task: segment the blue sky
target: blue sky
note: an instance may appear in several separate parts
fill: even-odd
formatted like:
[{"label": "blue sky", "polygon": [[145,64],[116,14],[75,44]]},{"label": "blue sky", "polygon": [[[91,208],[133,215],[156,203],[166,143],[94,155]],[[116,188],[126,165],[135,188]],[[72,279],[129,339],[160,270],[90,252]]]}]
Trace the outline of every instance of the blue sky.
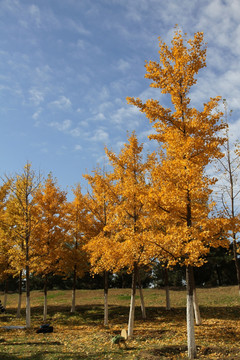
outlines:
[{"label": "blue sky", "polygon": [[233,111],[231,127],[234,137],[238,137],[240,126],[240,4],[239,0],[168,0],[4,0],[0,0],[0,98],[1,140],[0,145],[1,155],[0,174],[20,172],[28,160],[36,171],[41,170],[45,176],[51,171],[63,189],[70,188],[79,182],[83,184],[82,174],[91,172],[94,167],[104,164],[104,144],[118,153],[127,138],[127,131],[136,131],[140,141],[145,143],[145,149],[151,151],[156,146],[146,139],[151,130],[148,120],[133,107],[126,103],[126,96],[158,99],[163,106],[169,100],[156,89],[149,88],[149,81],[144,78],[145,70],[145,60],[158,60],[158,36],[170,45],[176,23],[190,38],[198,31],[203,31],[208,44],[207,59],[207,68],[200,70],[197,84],[192,90],[191,98],[194,106],[200,109],[209,98],[219,95],[227,99],[229,106]]}]

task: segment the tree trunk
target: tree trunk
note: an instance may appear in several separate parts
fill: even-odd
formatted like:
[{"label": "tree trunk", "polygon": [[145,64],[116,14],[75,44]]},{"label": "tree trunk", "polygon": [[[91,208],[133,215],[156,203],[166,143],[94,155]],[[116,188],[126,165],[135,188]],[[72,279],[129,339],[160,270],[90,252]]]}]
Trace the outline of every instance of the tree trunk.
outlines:
[{"label": "tree trunk", "polygon": [[76,311],[76,284],[77,274],[76,263],[74,266],[73,280],[72,297],[72,304],[70,312],[72,313]]},{"label": "tree trunk", "polygon": [[6,310],[7,301],[8,289],[8,281],[6,278],[5,282],[4,297],[3,306]]},{"label": "tree trunk", "polygon": [[196,288],[194,285],[193,294],[193,303],[195,319],[196,325],[201,325],[202,323],[199,307],[198,302]]},{"label": "tree trunk", "polygon": [[139,272],[138,270],[137,275],[138,283],[140,296],[141,306],[142,317],[144,321],[146,318],[146,311],[145,306],[143,293],[142,288],[140,276]]},{"label": "tree trunk", "polygon": [[137,267],[135,264],[134,267],[132,275],[132,279],[131,296],[130,309],[129,314],[128,331],[128,337],[132,337],[133,335],[134,322],[135,306],[136,285],[136,283]]},{"label": "tree trunk", "polygon": [[170,297],[169,286],[168,273],[168,269],[166,266],[164,269],[164,280],[165,284],[166,298],[166,310],[170,310],[171,309],[170,302]]},{"label": "tree trunk", "polygon": [[237,248],[236,239],[236,235],[237,234],[233,233],[233,250],[235,266],[236,270],[238,284],[239,296],[240,294],[240,266],[239,261],[237,257]]},{"label": "tree trunk", "polygon": [[218,281],[218,286],[222,286],[222,276],[221,272],[220,267],[217,263],[216,266],[216,270]]},{"label": "tree trunk", "polygon": [[21,316],[21,311],[22,295],[22,271],[20,271],[19,274],[19,283],[18,298],[18,305],[17,314],[17,318],[20,318]]},{"label": "tree trunk", "polygon": [[104,271],[104,326],[108,326],[108,272],[106,271]]},{"label": "tree trunk", "polygon": [[47,316],[47,274],[44,279],[44,302],[43,317],[43,321],[46,322]]},{"label": "tree trunk", "polygon": [[31,316],[30,299],[30,282],[29,269],[29,265],[26,265],[26,328],[30,328],[31,324]]},{"label": "tree trunk", "polygon": [[189,359],[193,359],[196,358],[196,346],[195,341],[194,320],[193,299],[193,289],[194,285],[193,270],[192,266],[188,266],[186,269],[186,273],[187,293],[187,335],[188,351],[188,355]]}]

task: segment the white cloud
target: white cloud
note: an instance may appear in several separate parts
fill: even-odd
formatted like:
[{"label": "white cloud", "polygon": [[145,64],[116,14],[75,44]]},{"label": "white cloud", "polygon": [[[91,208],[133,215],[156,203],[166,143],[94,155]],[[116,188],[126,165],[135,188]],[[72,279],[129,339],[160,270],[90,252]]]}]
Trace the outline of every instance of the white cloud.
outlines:
[{"label": "white cloud", "polygon": [[239,142],[240,138],[240,119],[238,118],[234,123],[230,123],[229,126],[229,132],[230,138],[232,143],[234,143],[238,140]]},{"label": "white cloud", "polygon": [[42,108],[41,108],[37,109],[37,110],[32,116],[33,119],[36,120],[37,120],[42,112]]},{"label": "white cloud", "polygon": [[35,5],[30,5],[29,9],[29,13],[32,18],[34,21],[37,27],[40,27],[41,23],[41,17],[39,7]]},{"label": "white cloud", "polygon": [[87,42],[82,39],[79,39],[76,44],[76,47],[82,50],[85,50],[87,43]]},{"label": "white cloud", "polygon": [[30,101],[32,101],[34,105],[37,105],[37,107],[40,103],[44,101],[44,95],[42,91],[35,88],[33,88],[29,90],[30,97]]},{"label": "white cloud", "polygon": [[0,7],[2,11],[12,12],[14,13],[19,11],[20,7],[20,5],[19,0],[4,0],[0,3]]},{"label": "white cloud", "polygon": [[70,99],[64,96],[60,96],[59,99],[54,101],[50,103],[50,107],[51,106],[55,107],[61,110],[68,109],[70,108],[72,104]]},{"label": "white cloud", "polygon": [[117,64],[116,67],[116,68],[122,72],[124,72],[130,68],[130,63],[127,61],[123,59],[120,59]]},{"label": "white cloud", "polygon": [[68,120],[65,120],[61,122],[52,122],[48,125],[50,126],[57,129],[58,131],[65,132],[70,129],[70,128],[72,124],[71,120],[67,119]]},{"label": "white cloud", "polygon": [[106,116],[101,112],[98,113],[91,117],[87,119],[89,123],[89,121],[95,121],[93,122],[100,121],[98,122],[103,121],[107,120],[106,119]]},{"label": "white cloud", "polygon": [[83,25],[80,21],[76,22],[73,20],[68,18],[67,20],[66,18],[65,25],[66,27],[71,29],[72,30],[73,30],[82,35],[87,35],[91,34],[91,32],[83,26]]},{"label": "white cloud", "polygon": [[111,119],[115,124],[120,125],[126,127],[126,130],[131,130],[139,125],[139,120],[136,118],[141,115],[141,114],[138,109],[134,106],[127,105],[129,106],[125,107],[122,107],[118,109],[111,115]]},{"label": "white cloud", "polygon": [[81,120],[79,124],[83,127],[88,127],[89,123],[88,121],[84,120],[82,122]]},{"label": "white cloud", "polygon": [[74,149],[76,150],[74,151],[78,151],[82,150],[82,146],[78,144],[76,145],[75,145]]},{"label": "white cloud", "polygon": [[80,137],[82,134],[82,130],[80,128],[76,127],[76,128],[70,130],[70,132],[69,132],[71,136],[76,137]]},{"label": "white cloud", "polygon": [[107,132],[103,129],[99,128],[100,129],[96,129],[93,136],[89,139],[92,141],[100,142],[104,142],[104,143],[108,141],[109,140],[109,136]]},{"label": "white cloud", "polygon": [[50,66],[46,64],[47,65],[44,65],[36,67],[35,72],[36,79],[37,83],[41,83],[46,82],[48,83],[51,79],[51,75],[53,74],[53,71]]}]

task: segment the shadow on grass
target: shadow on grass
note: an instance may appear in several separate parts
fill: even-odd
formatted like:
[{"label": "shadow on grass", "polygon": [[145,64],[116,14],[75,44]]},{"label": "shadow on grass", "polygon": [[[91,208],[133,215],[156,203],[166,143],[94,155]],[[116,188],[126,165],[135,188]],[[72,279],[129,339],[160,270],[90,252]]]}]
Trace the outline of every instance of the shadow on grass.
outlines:
[{"label": "shadow on grass", "polygon": [[4,346],[13,345],[21,345],[22,347],[23,343],[25,345],[35,345],[39,346],[40,344],[40,346],[45,345],[62,345],[61,342],[57,341],[46,341],[42,342],[23,342],[25,343],[21,342],[8,342],[4,343]]},{"label": "shadow on grass", "polygon": [[146,351],[141,351],[139,355],[135,359],[142,360],[146,360],[165,359],[172,359],[172,357],[176,358],[177,354],[179,357],[181,353],[181,358],[182,360],[185,352],[186,354],[187,348],[186,346],[177,346],[173,345],[171,346],[164,346],[160,348],[156,348]]},{"label": "shadow on grass", "polygon": [[[48,351],[42,351],[35,354],[33,354],[29,356],[25,356],[9,354],[4,353],[0,352],[0,359],[3,360],[44,360],[48,359],[55,360],[61,359],[62,360],[98,360],[104,358],[105,356],[111,354],[108,352],[99,352],[87,354],[82,353],[78,352],[72,353],[59,353]],[[110,353],[112,354],[113,358],[114,358],[116,354],[114,351]]]},{"label": "shadow on grass", "polygon": [[[103,305],[95,304],[91,305],[76,306],[76,312],[70,314],[70,310],[68,306],[48,306],[48,322],[54,323],[60,325],[66,326],[77,325],[81,326],[82,325],[93,326],[102,325],[104,313],[103,306]],[[166,310],[165,307],[146,307],[147,318],[146,322],[174,322],[175,324],[182,323],[186,318],[186,311],[185,307],[172,308],[171,310]],[[208,307],[200,306],[200,312],[203,319],[236,320],[240,319],[240,306],[226,307]],[[128,323],[129,307],[127,306],[121,306],[109,305],[109,321],[118,323],[119,325]],[[16,320],[16,311],[13,309],[9,309],[7,313],[0,315],[0,324],[3,322],[11,324]],[[32,307],[31,311],[33,320],[38,321],[40,325],[42,322],[42,307]],[[135,320],[142,320],[141,308],[137,305],[135,312]]]},{"label": "shadow on grass", "polygon": [[[177,359],[179,358],[184,359],[188,359],[187,352],[187,346],[181,346],[173,345],[171,346],[163,346],[159,348],[156,348],[148,350],[143,350],[136,356],[136,360],[172,360],[172,358]],[[212,355],[219,359],[240,360],[240,357],[238,348],[227,349],[219,347],[197,347],[197,358],[208,359]]]}]

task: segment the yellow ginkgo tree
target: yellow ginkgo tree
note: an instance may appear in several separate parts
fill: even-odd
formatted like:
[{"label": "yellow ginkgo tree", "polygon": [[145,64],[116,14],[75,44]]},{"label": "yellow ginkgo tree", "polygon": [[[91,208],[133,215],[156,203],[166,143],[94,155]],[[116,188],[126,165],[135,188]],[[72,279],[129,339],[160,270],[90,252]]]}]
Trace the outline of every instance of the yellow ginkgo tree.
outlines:
[{"label": "yellow ginkgo tree", "polygon": [[192,39],[187,40],[186,35],[176,29],[170,48],[160,37],[159,44],[159,62],[153,61],[146,62],[146,78],[151,80],[151,87],[160,89],[163,94],[169,94],[171,98],[172,108],[166,108],[160,104],[158,100],[149,99],[145,103],[139,98],[127,98],[128,103],[136,106],[144,113],[153,125],[155,132],[149,138],[157,140],[161,148],[160,155],[160,165],[153,169],[152,174],[155,184],[149,194],[149,201],[154,200],[157,210],[153,216],[157,217],[156,221],[159,225],[158,231],[152,239],[160,255],[169,259],[169,264],[179,263],[186,266],[187,296],[187,316],[188,354],[190,359],[195,358],[196,354],[193,313],[193,267],[202,265],[204,257],[212,246],[218,246],[222,244],[218,235],[223,223],[222,219],[214,219],[210,218],[211,205],[208,200],[211,193],[210,187],[217,181],[207,176],[206,167],[212,160],[223,157],[220,148],[225,140],[218,134],[226,125],[220,121],[223,114],[217,111],[219,97],[212,98],[204,104],[201,111],[191,106],[190,91],[195,84],[198,71],[206,66],[206,45],[204,44],[202,32],[196,33]]},{"label": "yellow ginkgo tree", "polygon": [[10,182],[7,182],[0,186],[0,281],[5,283],[4,300],[3,305],[6,309],[8,286],[8,279],[10,275],[14,275],[16,272],[11,266],[9,258],[9,252],[11,249],[12,243],[11,245],[9,228],[6,219],[6,210],[8,195],[10,188]]},{"label": "yellow ginkgo tree", "polygon": [[109,200],[108,207],[108,220],[101,233],[96,237],[91,239],[87,246],[90,256],[90,260],[95,272],[98,272],[103,269],[114,272],[117,272],[123,269],[127,269],[129,273],[132,273],[132,288],[130,308],[128,328],[128,335],[132,336],[133,332],[136,286],[138,270],[141,265],[145,265],[149,263],[148,249],[146,240],[145,227],[146,227],[145,220],[147,215],[144,208],[144,200],[148,190],[146,182],[148,163],[142,161],[142,155],[143,145],[139,145],[135,132],[130,137],[118,156],[112,151],[106,149],[106,153],[113,170],[110,175],[111,181],[110,183],[100,179],[106,188],[106,195]]},{"label": "yellow ginkgo tree", "polygon": [[40,185],[41,180],[41,176],[36,174],[34,170],[32,170],[30,162],[24,166],[23,172],[12,177],[12,179],[6,177],[6,182],[10,184],[9,195],[6,207],[6,225],[8,226],[10,235],[9,239],[12,245],[8,253],[11,266],[19,273],[23,272],[26,280],[26,326],[28,329],[31,325],[30,291],[30,277],[32,261],[33,248],[35,239],[33,233],[37,226],[38,222],[35,216],[35,209],[36,203],[34,199],[35,194]]},{"label": "yellow ginkgo tree", "polygon": [[40,274],[44,279],[44,307],[43,318],[46,322],[47,310],[47,280],[49,275],[60,272],[59,264],[63,245],[66,240],[66,234],[68,230],[67,217],[67,195],[65,191],[61,190],[57,184],[57,180],[53,178],[51,174],[49,174],[46,180],[38,189],[34,195],[34,201],[36,205],[34,209],[34,213],[37,223],[37,227],[35,227],[33,234],[35,240],[33,244],[33,260],[32,269],[36,274]]},{"label": "yellow ginkgo tree", "polygon": [[61,255],[59,261],[59,268],[62,274],[64,274],[66,277],[73,276],[72,299],[71,312],[75,312],[76,306],[76,292],[77,278],[82,277],[89,268],[88,260],[86,251],[83,248],[87,240],[91,225],[91,217],[88,211],[85,207],[84,195],[82,194],[80,185],[77,185],[73,190],[74,197],[73,201],[69,202],[67,206],[67,218],[66,216],[67,231],[65,237],[63,246],[61,248]]},{"label": "yellow ginkgo tree", "polygon": [[102,273],[104,278],[104,325],[108,327],[108,282],[109,272],[113,269],[105,261],[105,255],[107,256],[110,244],[110,233],[104,230],[109,221],[109,215],[112,210],[115,199],[111,198],[113,194],[109,195],[109,190],[112,184],[111,175],[105,171],[102,171],[98,168],[93,171],[93,175],[85,174],[84,177],[88,182],[88,183],[91,188],[84,197],[84,206],[90,216],[90,225],[88,228],[88,240],[84,248],[85,248],[90,257],[91,271],[94,274]]}]

